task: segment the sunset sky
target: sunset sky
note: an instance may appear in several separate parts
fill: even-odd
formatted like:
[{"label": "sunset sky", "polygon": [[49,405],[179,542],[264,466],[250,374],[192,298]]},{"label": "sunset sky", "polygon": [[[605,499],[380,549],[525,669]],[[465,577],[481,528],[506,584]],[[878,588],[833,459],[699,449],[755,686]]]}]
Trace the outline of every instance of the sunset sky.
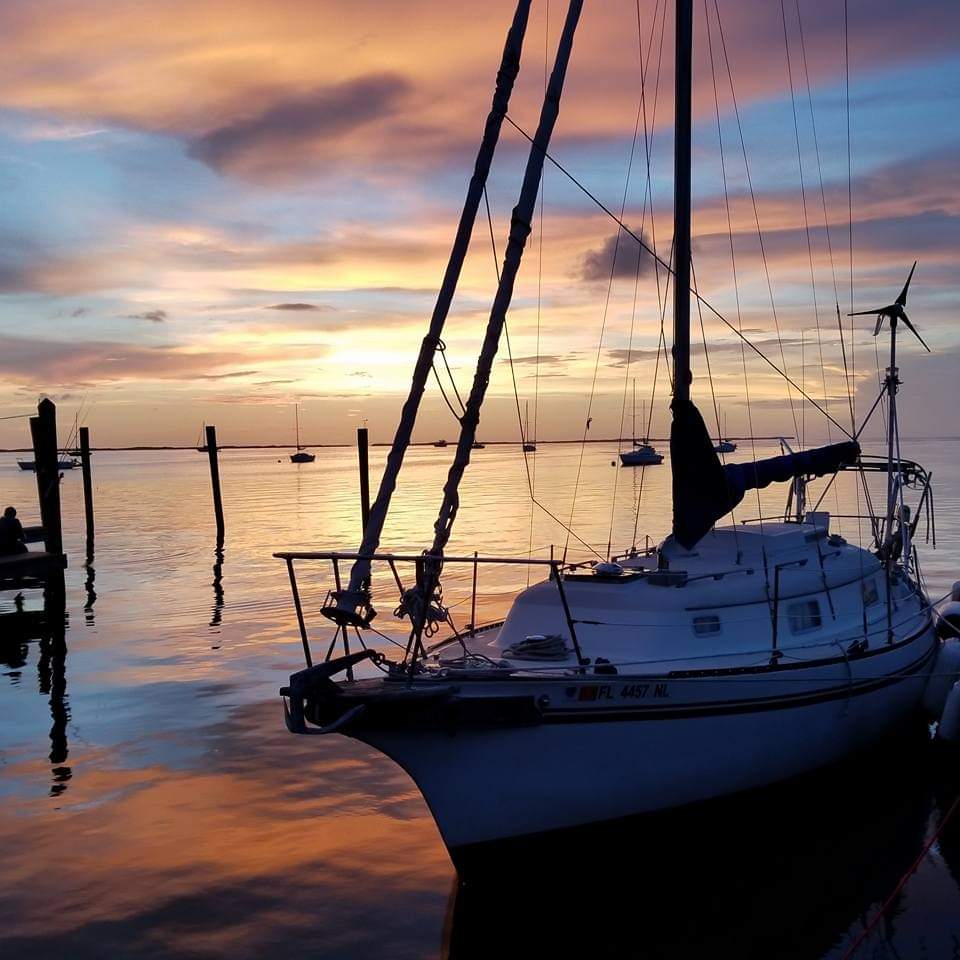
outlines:
[{"label": "sunset sky", "polygon": [[[216,423],[223,443],[293,441],[293,402],[301,402],[306,439],[315,444],[347,441],[364,417],[376,442],[390,439],[451,243],[514,4],[509,0],[471,4],[421,0],[35,0],[0,5],[0,290],[0,417],[28,412],[42,394],[54,397],[68,422],[82,404],[96,444],[193,443],[202,422]],[[695,6],[694,265],[702,294],[735,324],[738,290],[743,330],[843,423],[850,422],[835,305],[851,310],[843,0],[785,0],[788,47],[779,2],[717,0],[784,352],[781,356],[715,10],[711,0],[709,36],[702,1]],[[892,301],[917,258],[908,311],[934,352],[906,340],[901,357],[908,434],[956,433],[960,256],[960,5],[954,0],[849,0],[854,308]],[[596,368],[593,434],[617,435],[630,382],[650,401],[659,327],[658,275],[627,237],[612,264],[616,225],[557,171],[547,166],[543,210],[529,242],[509,321],[521,402],[529,400],[542,439],[580,435]],[[646,120],[634,141],[641,87],[636,0],[587,0],[552,149],[556,158],[613,210],[626,199],[624,220],[669,257],[672,207],[672,5],[649,0],[639,3]],[[462,392],[466,389],[496,283],[486,219],[480,220],[447,328],[448,356]],[[532,134],[543,90],[545,44],[552,58],[566,4],[535,0],[510,116]],[[758,358],[748,356],[746,372],[755,432],[827,436],[816,411],[791,414],[784,385]],[[714,386],[731,435],[749,429],[740,349],[728,328],[704,315]],[[498,252],[502,251],[528,145],[506,124],[489,186]],[[516,406],[502,347],[480,429],[485,440],[517,436]],[[862,413],[877,390],[872,321],[866,317],[846,345]],[[431,383],[415,439],[454,438],[456,425]],[[712,410],[699,326],[695,317],[695,397]],[[28,444],[24,420],[2,420],[0,446]],[[653,434],[667,430],[667,384],[662,364]],[[723,174],[726,170],[738,284],[733,283]],[[718,144],[713,75],[717,82],[723,149]],[[646,200],[648,139],[652,204]]]}]

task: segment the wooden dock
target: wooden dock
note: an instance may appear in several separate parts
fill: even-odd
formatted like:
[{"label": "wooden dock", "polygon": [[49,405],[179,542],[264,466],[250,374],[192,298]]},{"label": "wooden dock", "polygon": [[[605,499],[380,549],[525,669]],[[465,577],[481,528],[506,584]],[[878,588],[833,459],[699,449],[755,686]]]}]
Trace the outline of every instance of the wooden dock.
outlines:
[{"label": "wooden dock", "polygon": [[67,558],[65,554],[48,552],[44,550],[32,550],[24,553],[7,556],[0,556],[0,590],[5,590],[42,587],[46,584],[54,572],[66,570]]}]

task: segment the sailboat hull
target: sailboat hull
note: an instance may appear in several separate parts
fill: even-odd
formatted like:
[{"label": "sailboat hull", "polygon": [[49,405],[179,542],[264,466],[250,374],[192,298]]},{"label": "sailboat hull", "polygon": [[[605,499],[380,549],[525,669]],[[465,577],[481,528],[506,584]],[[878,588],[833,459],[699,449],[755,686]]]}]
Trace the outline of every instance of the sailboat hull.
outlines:
[{"label": "sailboat hull", "polygon": [[662,463],[663,459],[663,455],[655,453],[648,453],[644,451],[636,450],[619,453],[619,457],[623,466],[633,466],[656,465]]},{"label": "sailboat hull", "polygon": [[[862,660],[797,670],[777,670],[750,683],[732,677],[713,681],[664,679],[659,685],[648,677],[590,677],[581,682],[543,679],[525,691],[542,709],[537,721],[473,726],[452,719],[435,730],[380,727],[344,731],[395,760],[417,783],[455,860],[461,848],[688,805],[785,780],[836,762],[882,738],[917,712],[938,643],[929,622],[917,635]],[[509,701],[516,703],[522,691],[512,688]]]}]

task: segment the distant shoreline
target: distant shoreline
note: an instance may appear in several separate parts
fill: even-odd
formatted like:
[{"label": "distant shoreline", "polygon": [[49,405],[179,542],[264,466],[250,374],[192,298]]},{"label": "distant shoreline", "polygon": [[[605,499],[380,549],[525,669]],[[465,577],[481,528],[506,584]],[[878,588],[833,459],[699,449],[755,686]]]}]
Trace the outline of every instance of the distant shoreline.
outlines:
[{"label": "distant shoreline", "polygon": [[[194,445],[135,445],[131,446],[91,446],[91,452],[135,452],[192,450],[203,453]],[[600,438],[553,440],[537,440],[537,445],[620,443],[630,443],[633,438]],[[218,444],[218,450],[292,450],[292,444]],[[762,437],[724,437],[737,443],[748,443],[752,440],[760,441],[793,440],[791,436],[766,436]],[[901,442],[927,441],[960,442],[960,436],[942,437],[904,437]],[[355,449],[355,443],[339,443],[335,444],[305,444],[313,449]],[[486,446],[520,446],[520,439],[480,441]],[[32,448],[0,448],[0,453],[33,453]],[[433,448],[435,443],[429,441],[412,443],[410,447]],[[648,438],[649,442],[667,444],[670,438]],[[391,447],[391,442],[370,443],[371,447]],[[447,447],[456,447],[456,441],[448,441]]]}]

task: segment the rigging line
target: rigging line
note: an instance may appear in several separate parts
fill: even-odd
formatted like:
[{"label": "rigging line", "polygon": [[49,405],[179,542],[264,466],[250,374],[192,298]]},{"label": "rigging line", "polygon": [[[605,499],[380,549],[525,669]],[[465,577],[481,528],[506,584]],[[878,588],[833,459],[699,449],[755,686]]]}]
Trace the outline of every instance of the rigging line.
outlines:
[{"label": "rigging line", "polygon": [[[643,107],[644,136],[646,165],[646,182],[643,209],[641,219],[641,236],[649,202],[651,239],[652,249],[657,250],[651,170],[653,142],[658,104],[666,20],[667,2],[664,0],[662,13],[652,113],[648,125],[646,111],[646,103],[644,94],[646,71],[642,79],[641,100]],[[654,268],[660,319],[660,338],[663,348],[666,352],[666,343],[664,331],[665,303],[661,294],[659,265],[654,261]],[[657,386],[657,374],[661,344],[658,340],[657,368],[651,387],[651,396],[644,436],[649,437],[652,431],[652,422]],[[655,17],[651,27],[650,44],[648,48],[648,63],[656,22]],[[641,470],[641,481],[638,496],[642,496],[643,482],[646,468]],[[667,366],[668,380],[670,377],[669,365]],[[637,0],[638,19],[639,17],[639,0]],[[672,240],[670,258],[672,259]]]},{"label": "rigging line", "polygon": [[[711,76],[714,95],[721,169],[727,222],[732,274],[738,325],[742,328],[742,311],[736,263],[735,245],[732,224],[732,216],[729,195],[719,102],[711,24],[707,0],[703,0],[706,18],[708,46],[711,69]],[[744,388],[753,461],[757,460],[755,433],[752,417],[752,409],[746,360],[746,352],[741,341],[741,363],[743,374]],[[759,488],[757,491],[758,513],[763,514]],[[761,520],[761,534],[763,529]]]},{"label": "rigging line", "polygon": [[[813,247],[808,209],[796,97],[784,0],[780,0],[782,22],[792,110],[801,192],[805,237],[807,247],[820,368],[825,408],[829,411],[829,399],[821,329],[813,251]],[[807,86],[814,143],[817,144],[812,97],[806,63],[805,48],[804,46],[803,62]],[[828,249],[830,248],[829,233],[824,195],[824,214]],[[822,172],[820,167],[819,150],[817,146],[817,161],[820,178],[821,192],[823,187]],[[828,421],[827,428],[828,442],[833,443],[832,432]],[[836,504],[836,513],[840,513],[839,496],[835,488]],[[802,22],[799,26],[800,41],[803,47]],[[799,19],[799,0],[795,0]],[[842,536],[842,524],[838,524],[838,528]],[[831,269],[833,264],[831,249]],[[834,271],[834,283],[836,291],[835,273]]]},{"label": "rigging line", "polygon": [[[660,330],[651,397],[651,411],[648,416],[647,435],[649,437],[652,418],[652,410],[656,394],[656,387],[658,382],[660,359],[662,350],[669,380],[670,373],[664,328],[665,314],[671,276],[669,273],[666,279],[664,297],[660,305]],[[645,463],[641,468],[632,542],[632,546],[635,552],[646,470]],[[671,240],[671,247],[670,258],[673,259],[673,243]]]},{"label": "rigging line", "polygon": [[[628,342],[618,437],[618,449],[622,446],[625,413],[632,355],[637,305],[642,259],[642,251],[638,250]],[[636,6],[637,24],[638,58],[641,73],[640,94],[637,110],[633,143],[635,148],[642,113],[645,118],[644,103],[644,84],[642,26],[639,3],[637,0]],[[612,556],[612,543],[620,470],[615,468],[611,503],[607,550],[608,557]],[[644,216],[641,216],[641,236],[643,231]],[[645,125],[644,130],[644,140],[646,145],[647,139]],[[645,197],[643,208],[645,215],[646,201]],[[613,266],[611,272],[611,284],[613,277]],[[635,426],[635,406],[633,413]],[[649,164],[649,153],[647,157]]]},{"label": "rigging line", "polygon": [[[512,347],[506,318],[504,324],[505,339],[507,350],[518,420],[518,424],[522,451],[528,486],[531,498],[533,498],[533,488],[531,474],[526,450],[523,449],[524,433],[515,368],[512,353]],[[483,194],[486,211],[496,277],[499,286],[500,278],[500,273],[491,212],[487,191],[485,185]]]},{"label": "rigging line", "polygon": [[446,356],[446,348],[444,343],[438,350],[445,366],[454,393],[461,408],[465,411],[465,407],[458,389],[450,366]]},{"label": "rigging line", "polygon": [[[534,416],[533,435],[534,453],[531,483],[531,492],[535,491],[537,458],[536,439],[538,435],[539,413],[539,368],[540,364],[543,256],[544,209],[545,199],[545,168],[541,173],[539,203],[538,258],[536,329],[534,376]],[[545,97],[548,85],[549,25],[550,3],[546,0],[545,7],[544,46],[544,63],[543,80]],[[531,508],[529,522],[528,545],[528,555],[532,556],[533,546],[535,514]],[[530,582],[530,568],[527,568],[527,587]],[[529,432],[529,421],[526,428]]]},{"label": "rigging line", "polygon": [[[849,260],[849,308],[851,315],[854,311],[854,262],[852,200],[852,154],[850,92],[849,19],[848,0],[843,1],[844,66],[845,82],[845,108],[847,175],[848,252]],[[855,423],[857,395],[855,319],[851,316],[850,321],[851,364],[853,383],[853,390],[848,393]],[[858,542],[862,544],[862,532],[860,498],[861,483],[855,482],[855,490],[858,520]],[[870,497],[866,487],[865,473],[861,469],[859,478],[865,490],[865,496]],[[871,527],[875,534],[875,521],[871,520]]]},{"label": "rigging line", "polygon": [[[601,201],[547,151],[543,150],[509,115],[505,115],[505,119],[522,136],[543,153],[546,159],[565,176],[608,216],[629,236],[633,238],[656,262],[672,275],[675,271],[648,244],[639,237]],[[708,301],[691,289],[691,294],[711,313],[724,324],[758,356],[791,386],[820,413],[840,430],[845,436],[850,437],[850,433],[791,377],[755,345]],[[793,410],[792,396],[788,395]],[[797,423],[794,410],[794,422]]]},{"label": "rigging line", "polygon": [[448,397],[435,365],[431,364],[431,368],[441,393],[442,397],[455,420],[460,424],[462,417],[462,412],[459,414],[452,404]]},{"label": "rigging line", "polygon": [[818,176],[827,250],[830,263],[842,357],[844,366],[844,375],[851,418],[851,426],[854,430],[856,421],[851,388],[851,380],[847,360],[845,339],[839,304],[839,292],[836,265],[832,242],[819,144],[808,64],[800,5],[800,0],[795,0],[799,36],[803,68],[807,90],[813,140]]},{"label": "rigging line", "polygon": [[[760,221],[757,201],[752,179],[732,73],[732,69],[727,50],[718,0],[714,0],[714,6],[725,65],[744,163],[747,182],[749,188],[761,255],[771,307],[771,311],[777,335],[784,371],[783,376],[792,384],[786,372],[787,367],[773,291],[772,283]],[[796,433],[799,431],[793,398],[788,389],[787,396]],[[827,411],[823,411],[828,419],[832,419]]]},{"label": "rigging line", "polygon": [[883,384],[878,395],[859,428],[851,439],[857,441],[869,422],[873,414],[884,397],[887,392],[887,387]]},{"label": "rigging line", "polygon": [[[566,532],[568,541],[571,536],[588,549],[599,559],[604,559],[602,555],[590,544],[579,536],[537,499],[534,493],[533,484],[527,453],[523,451],[524,461],[530,498],[532,503],[540,509]],[[505,338],[514,391],[521,437],[523,436],[522,421],[520,414],[519,399],[508,326],[505,319],[504,326]],[[499,263],[497,255],[491,212],[487,193],[484,187],[484,197],[496,275],[499,283]]]},{"label": "rigging line", "polygon": [[[784,0],[780,0],[785,52],[791,99],[792,114],[795,137],[801,193],[805,236],[808,255],[814,314],[817,336],[817,340],[825,407],[829,410],[829,405],[817,293],[812,243],[806,193],[795,89]],[[827,424],[828,441],[832,442],[829,423]]]},{"label": "rigging line", "polygon": [[[723,439],[721,429],[719,410],[716,397],[715,388],[710,361],[702,309],[698,301],[697,307],[709,384],[717,427],[718,444]],[[740,557],[740,549],[739,536],[736,523],[735,509],[730,509],[730,515],[734,536],[735,546],[738,558]],[[698,287],[693,261],[691,257],[691,270],[694,287]],[[720,450],[719,455],[721,462],[725,464],[725,454]],[[729,482],[727,482],[728,495],[730,491]],[[726,482],[726,471],[724,471],[724,477]]]},{"label": "rigging line", "polygon": [[803,69],[807,90],[810,115],[812,136],[817,166],[822,206],[824,217],[826,243],[830,262],[835,299],[839,306],[839,294],[836,268],[832,245],[822,169],[821,157],[815,119],[815,115],[805,42],[800,5],[800,0],[795,0],[800,45]]},{"label": "rigging line", "polygon": [[[573,525],[585,451],[586,438],[592,418],[592,410],[594,401],[605,332],[607,323],[622,229],[619,225],[615,237],[608,282],[603,309],[597,351],[581,441],[580,452],[571,503],[570,517],[568,529]],[[640,104],[638,107],[635,128],[630,148],[618,223],[622,223],[625,212],[635,154],[641,114]],[[564,544],[563,559],[566,559],[569,540],[569,535]]]}]

